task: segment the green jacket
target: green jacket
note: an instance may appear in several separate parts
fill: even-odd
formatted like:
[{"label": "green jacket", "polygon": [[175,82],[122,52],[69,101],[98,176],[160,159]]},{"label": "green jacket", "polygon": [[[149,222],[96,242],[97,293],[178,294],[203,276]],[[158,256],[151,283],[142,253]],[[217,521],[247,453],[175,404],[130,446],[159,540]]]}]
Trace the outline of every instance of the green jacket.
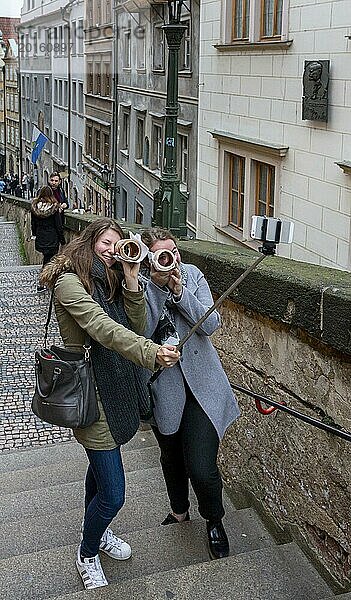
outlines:
[{"label": "green jacket", "polygon": [[[138,334],[142,333],[146,326],[146,311],[143,291],[133,292],[122,286],[122,293],[125,310],[133,331],[127,329],[110,318],[86,290],[77,275],[73,273],[64,273],[58,278],[55,288],[55,310],[62,339],[65,347],[74,350],[82,350],[87,335],[106,347],[119,353],[127,359],[138,365],[153,371],[158,367],[155,362],[157,350],[160,346]],[[74,435],[87,449],[106,450],[115,448],[116,444],[110,432],[102,406],[99,401],[100,417],[99,421],[87,428],[74,430]]]}]

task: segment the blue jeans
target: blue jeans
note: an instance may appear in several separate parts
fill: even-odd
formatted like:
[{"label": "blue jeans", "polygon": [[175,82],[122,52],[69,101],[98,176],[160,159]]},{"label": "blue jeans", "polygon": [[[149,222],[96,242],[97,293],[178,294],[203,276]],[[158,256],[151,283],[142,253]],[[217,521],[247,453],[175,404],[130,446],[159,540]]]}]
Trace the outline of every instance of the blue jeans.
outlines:
[{"label": "blue jeans", "polygon": [[87,472],[85,482],[85,511],[83,539],[81,545],[81,556],[89,558],[98,554],[101,537],[124,503],[125,499],[125,476],[119,447],[113,450],[95,450],[85,449],[90,463]]}]

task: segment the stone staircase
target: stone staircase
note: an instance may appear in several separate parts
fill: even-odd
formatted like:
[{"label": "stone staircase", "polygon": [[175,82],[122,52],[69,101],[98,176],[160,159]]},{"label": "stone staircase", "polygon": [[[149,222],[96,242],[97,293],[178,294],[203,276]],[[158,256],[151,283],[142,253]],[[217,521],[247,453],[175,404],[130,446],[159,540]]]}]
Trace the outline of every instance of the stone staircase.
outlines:
[{"label": "stone staircase", "polygon": [[[16,239],[15,225],[0,221],[0,490],[0,600],[82,600],[86,599],[177,600],[324,600],[336,597],[295,543],[278,545],[252,509],[235,510],[229,500],[225,497],[226,515],[224,520],[231,546],[230,558],[210,562],[206,545],[205,524],[196,511],[196,500],[192,497],[191,522],[163,527],[159,524],[170,509],[159,463],[159,453],[152,431],[141,431],[122,449],[127,482],[127,502],[113,524],[113,529],[133,546],[133,556],[129,561],[117,562],[103,555],[102,560],[110,586],[94,591],[84,591],[74,563],[83,511],[84,476],[87,464],[85,452],[72,438],[69,431],[39,422],[30,411],[30,401],[33,390],[33,357],[35,349],[40,346],[48,303],[48,294],[36,294],[38,266],[21,266]],[[338,596],[341,600],[351,600],[351,593]],[[54,323],[53,334],[57,338],[57,329]]]},{"label": "stone staircase", "polygon": [[45,447],[0,454],[0,486],[3,491],[0,501],[0,596],[1,600],[42,600],[52,598],[67,600],[90,598],[130,598],[134,600],[164,599],[263,600],[314,600],[332,598],[333,594],[296,545],[291,543],[278,546],[252,509],[235,510],[227,498],[225,523],[231,545],[231,557],[218,561],[209,561],[204,522],[198,515],[193,497],[190,523],[161,527],[160,522],[169,510],[166,491],[159,465],[158,450],[152,431],[141,431],[122,449],[127,478],[127,497],[125,505],[113,524],[113,529],[133,546],[133,556],[129,561],[121,562],[102,556],[103,565],[110,584],[108,588],[87,592],[82,590],[82,585],[74,564],[83,507],[84,474],[86,467],[85,452],[76,442],[67,442]]}]

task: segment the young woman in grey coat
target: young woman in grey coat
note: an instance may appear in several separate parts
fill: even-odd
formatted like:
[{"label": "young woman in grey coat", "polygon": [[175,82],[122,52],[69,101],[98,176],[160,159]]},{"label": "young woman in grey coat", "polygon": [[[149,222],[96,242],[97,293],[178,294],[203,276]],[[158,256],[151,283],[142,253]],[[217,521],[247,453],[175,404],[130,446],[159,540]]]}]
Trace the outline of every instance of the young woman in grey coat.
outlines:
[{"label": "young woman in grey coat", "polygon": [[[153,384],[155,433],[161,452],[161,463],[172,510],[162,523],[164,525],[189,520],[189,497],[188,482],[189,478],[196,495],[201,516],[207,521],[207,531],[211,558],[222,558],[229,554],[229,545],[222,521],[224,514],[222,498],[222,483],[217,464],[219,442],[228,426],[239,417],[239,408],[216,351],[210,339],[211,334],[220,327],[220,316],[215,310],[184,346],[180,360],[172,370],[163,372]],[[151,264],[144,274],[145,293],[148,317],[146,335],[158,343],[177,343],[203,315],[213,303],[212,295],[203,274],[196,266],[182,263],[175,238],[169,231],[159,228],[152,228],[142,233],[142,239],[152,252],[165,249],[173,253],[177,265],[171,272],[160,272]]]}]

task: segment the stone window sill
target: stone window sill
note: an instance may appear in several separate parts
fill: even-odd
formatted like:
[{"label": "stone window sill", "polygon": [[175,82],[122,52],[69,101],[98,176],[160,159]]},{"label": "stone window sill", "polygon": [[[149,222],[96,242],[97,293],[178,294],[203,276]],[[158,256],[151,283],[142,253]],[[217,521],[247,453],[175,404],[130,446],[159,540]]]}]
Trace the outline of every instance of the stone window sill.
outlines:
[{"label": "stone window sill", "polygon": [[214,227],[216,231],[225,236],[236,242],[241,244],[245,247],[248,247],[257,251],[260,244],[250,239],[243,239],[243,234],[241,230],[236,229],[230,225],[223,225],[215,224]]},{"label": "stone window sill", "polygon": [[268,141],[257,139],[247,137],[239,135],[235,133],[217,130],[210,130],[209,133],[216,139],[220,141],[230,142],[243,146],[248,147],[251,149],[274,156],[281,158],[285,157],[287,153],[289,148],[285,146]]},{"label": "stone window sill", "polygon": [[270,41],[250,42],[239,42],[220,44],[215,44],[212,46],[221,52],[229,52],[247,50],[269,50],[277,48],[280,49],[289,48],[294,40],[285,40],[287,41],[277,40],[278,41],[268,40]]}]

